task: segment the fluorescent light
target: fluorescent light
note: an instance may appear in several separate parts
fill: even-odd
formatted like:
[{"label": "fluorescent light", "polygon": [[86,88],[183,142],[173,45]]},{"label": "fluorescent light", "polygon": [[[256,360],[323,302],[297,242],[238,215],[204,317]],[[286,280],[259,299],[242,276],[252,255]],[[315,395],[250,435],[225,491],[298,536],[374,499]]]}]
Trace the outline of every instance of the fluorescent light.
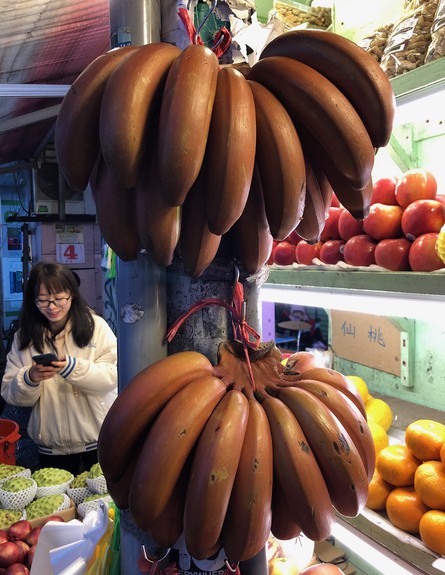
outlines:
[{"label": "fluorescent light", "polygon": [[14,84],[0,84],[0,96],[11,97],[31,97],[33,98],[38,97],[59,98],[63,98],[69,89],[71,85],[57,85],[35,84]]},{"label": "fluorescent light", "polygon": [[277,284],[262,284],[259,296],[261,301],[284,303],[329,309],[368,313],[376,315],[420,319],[428,321],[443,321],[445,306],[445,299],[441,296],[424,295],[383,292],[381,293],[363,290],[350,290],[346,289],[336,290],[330,288],[290,286]]},{"label": "fluorescent light", "polygon": [[[362,570],[364,563],[374,568],[378,565],[378,572],[383,573],[388,573],[392,575],[419,575],[419,570],[374,541],[370,538],[362,534],[345,523],[339,518],[333,528],[332,534],[345,550],[352,563]],[[356,557],[356,563],[353,562]]]}]

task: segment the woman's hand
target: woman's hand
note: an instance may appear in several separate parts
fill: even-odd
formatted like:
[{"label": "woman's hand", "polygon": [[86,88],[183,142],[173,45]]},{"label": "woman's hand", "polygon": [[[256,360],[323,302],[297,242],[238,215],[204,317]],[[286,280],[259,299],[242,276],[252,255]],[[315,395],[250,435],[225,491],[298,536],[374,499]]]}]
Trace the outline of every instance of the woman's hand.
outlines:
[{"label": "woman's hand", "polygon": [[53,377],[65,367],[66,363],[66,359],[62,359],[55,361],[49,366],[44,366],[39,364],[33,363],[32,367],[30,368],[29,375],[32,381],[36,383],[39,383],[45,379],[49,379]]}]

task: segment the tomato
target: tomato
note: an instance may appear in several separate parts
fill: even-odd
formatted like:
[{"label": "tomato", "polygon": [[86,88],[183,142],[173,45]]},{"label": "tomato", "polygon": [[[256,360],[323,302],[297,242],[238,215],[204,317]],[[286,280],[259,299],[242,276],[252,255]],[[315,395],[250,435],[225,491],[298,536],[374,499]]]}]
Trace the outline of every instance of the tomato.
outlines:
[{"label": "tomato", "polygon": [[395,197],[398,204],[402,207],[406,207],[415,200],[424,199],[434,199],[437,192],[437,182],[435,176],[428,170],[419,168],[415,168],[407,171],[401,176],[397,182],[395,190]]}]

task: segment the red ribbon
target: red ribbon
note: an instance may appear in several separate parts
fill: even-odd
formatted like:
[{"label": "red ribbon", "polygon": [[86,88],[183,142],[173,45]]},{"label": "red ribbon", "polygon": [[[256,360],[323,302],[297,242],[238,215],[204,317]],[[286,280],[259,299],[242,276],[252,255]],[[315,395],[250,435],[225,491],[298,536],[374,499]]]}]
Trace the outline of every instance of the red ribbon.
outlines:
[{"label": "red ribbon", "polygon": [[[226,52],[230,45],[232,39],[230,31],[226,27],[222,27],[214,36],[214,45],[210,48],[214,53],[219,58]],[[182,7],[178,9],[178,14],[187,32],[191,43],[194,44],[205,45],[197,32],[190,16],[189,12],[186,8]]]},{"label": "red ribbon", "polygon": [[260,346],[261,337],[256,330],[249,326],[245,319],[245,305],[243,285],[238,281],[235,284],[232,305],[218,298],[206,298],[198,301],[184,314],[179,317],[173,324],[166,334],[166,341],[170,343],[185,320],[198,310],[211,305],[218,305],[223,307],[230,311],[232,319],[232,326],[234,338],[242,342],[250,379],[254,390],[255,390],[255,384],[249,356],[248,348],[256,349]]},{"label": "red ribbon", "polygon": [[172,563],[165,568],[161,568],[159,565],[160,560],[152,559],[142,553],[138,561],[138,567],[141,572],[150,575],[179,575],[179,572],[176,563]]}]

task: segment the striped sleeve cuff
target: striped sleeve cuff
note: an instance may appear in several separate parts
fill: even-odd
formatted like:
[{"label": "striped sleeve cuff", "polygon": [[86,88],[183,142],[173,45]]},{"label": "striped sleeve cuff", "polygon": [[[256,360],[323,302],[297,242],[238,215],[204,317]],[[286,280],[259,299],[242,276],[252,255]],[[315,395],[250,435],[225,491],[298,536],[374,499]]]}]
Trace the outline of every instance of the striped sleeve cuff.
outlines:
[{"label": "striped sleeve cuff", "polygon": [[59,375],[66,379],[71,374],[74,369],[76,365],[76,358],[72,356],[67,355],[66,358],[66,365],[63,370],[62,369],[59,373]]},{"label": "striped sleeve cuff", "polygon": [[26,384],[27,385],[31,387],[38,387],[39,385],[38,381],[37,383],[33,381],[32,381],[29,374],[30,374],[30,370],[26,370],[24,374],[24,381]]}]

